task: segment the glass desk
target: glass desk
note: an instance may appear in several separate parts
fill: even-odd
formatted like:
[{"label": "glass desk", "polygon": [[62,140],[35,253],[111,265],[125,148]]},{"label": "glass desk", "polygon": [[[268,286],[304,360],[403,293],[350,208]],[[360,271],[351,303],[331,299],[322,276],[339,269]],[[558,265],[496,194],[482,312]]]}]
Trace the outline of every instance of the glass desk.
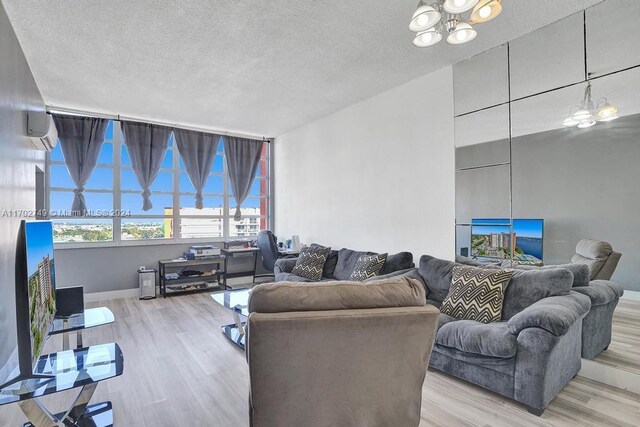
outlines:
[{"label": "glass desk", "polygon": [[[51,375],[51,379],[37,380],[29,380],[0,390],[0,405],[17,402],[31,423],[24,426],[37,425],[48,426],[67,425],[90,426],[111,426],[113,422],[111,403],[105,402],[88,405],[99,382],[122,375],[124,360],[122,352],[116,342],[44,355],[40,357],[34,369],[34,374]],[[67,411],[54,415],[47,410],[38,398],[51,394],[77,388],[82,388]]]},{"label": "glass desk", "polygon": [[232,290],[210,294],[215,302],[232,311],[235,323],[221,326],[222,333],[235,344],[244,350],[245,346],[245,328],[246,320],[249,314],[248,309],[248,301],[251,290],[249,289]]},{"label": "glass desk", "polygon": [[83,348],[82,330],[113,323],[115,319],[112,311],[108,307],[87,308],[81,313],[67,317],[62,318],[54,318],[51,331],[49,335],[63,334],[63,350],[70,350],[68,333],[76,331],[76,336],[77,348]]}]

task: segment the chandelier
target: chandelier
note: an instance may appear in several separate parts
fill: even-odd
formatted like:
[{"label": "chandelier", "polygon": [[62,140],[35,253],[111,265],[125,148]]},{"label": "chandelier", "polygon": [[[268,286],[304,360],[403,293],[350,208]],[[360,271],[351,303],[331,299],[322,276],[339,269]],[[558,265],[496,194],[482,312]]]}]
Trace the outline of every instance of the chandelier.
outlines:
[{"label": "chandelier", "polygon": [[576,126],[579,128],[587,128],[593,126],[598,122],[604,122],[614,120],[618,118],[618,108],[608,102],[606,98],[601,98],[595,106],[592,100],[591,82],[588,82],[581,104],[573,107],[570,111],[569,116],[562,122],[563,126],[571,127]]},{"label": "chandelier", "polygon": [[[442,39],[445,28],[448,33],[447,42],[454,45],[463,44],[475,39],[477,33],[471,24],[477,24],[487,22],[498,16],[502,11],[502,0],[438,0],[429,5],[426,0],[420,0],[408,28],[417,33],[412,43],[418,47],[426,47],[438,44]],[[463,15],[471,11],[469,18],[465,20]]]}]

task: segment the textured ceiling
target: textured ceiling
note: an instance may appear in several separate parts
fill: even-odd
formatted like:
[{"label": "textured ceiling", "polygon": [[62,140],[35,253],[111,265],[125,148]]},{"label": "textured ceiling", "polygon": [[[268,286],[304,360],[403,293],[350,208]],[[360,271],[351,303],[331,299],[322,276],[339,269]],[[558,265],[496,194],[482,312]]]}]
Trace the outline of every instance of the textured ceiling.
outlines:
[{"label": "textured ceiling", "polygon": [[479,36],[465,46],[450,46],[445,43],[426,49],[413,48],[408,22],[417,4],[416,0],[185,0],[2,0],[45,100],[50,105],[257,135],[275,136],[425,74],[515,38],[596,3],[601,0],[504,0],[504,13],[492,22],[478,26]]}]

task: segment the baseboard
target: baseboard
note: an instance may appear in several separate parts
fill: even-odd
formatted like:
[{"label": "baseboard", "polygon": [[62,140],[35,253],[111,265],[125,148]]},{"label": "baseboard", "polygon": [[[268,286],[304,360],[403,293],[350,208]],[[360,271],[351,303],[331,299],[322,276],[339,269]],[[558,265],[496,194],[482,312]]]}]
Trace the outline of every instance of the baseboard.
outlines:
[{"label": "baseboard", "polygon": [[625,290],[623,295],[621,299],[633,301],[640,301],[640,291],[633,291]]},{"label": "baseboard", "polygon": [[578,375],[611,386],[640,394],[640,375],[586,359],[582,359],[582,367]]},{"label": "baseboard", "polygon": [[88,293],[84,294],[84,302],[93,302],[110,300],[137,297],[139,296],[139,288],[133,288],[129,289],[111,291],[92,293]]}]

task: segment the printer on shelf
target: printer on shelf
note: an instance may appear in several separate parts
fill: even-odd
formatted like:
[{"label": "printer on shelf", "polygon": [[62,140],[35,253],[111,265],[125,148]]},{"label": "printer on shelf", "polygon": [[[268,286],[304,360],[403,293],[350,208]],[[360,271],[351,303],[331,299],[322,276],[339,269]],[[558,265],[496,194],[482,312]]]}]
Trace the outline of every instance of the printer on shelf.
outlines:
[{"label": "printer on shelf", "polygon": [[220,255],[220,248],[212,245],[195,245],[190,247],[189,253],[196,259],[207,258],[212,257],[216,257]]}]

